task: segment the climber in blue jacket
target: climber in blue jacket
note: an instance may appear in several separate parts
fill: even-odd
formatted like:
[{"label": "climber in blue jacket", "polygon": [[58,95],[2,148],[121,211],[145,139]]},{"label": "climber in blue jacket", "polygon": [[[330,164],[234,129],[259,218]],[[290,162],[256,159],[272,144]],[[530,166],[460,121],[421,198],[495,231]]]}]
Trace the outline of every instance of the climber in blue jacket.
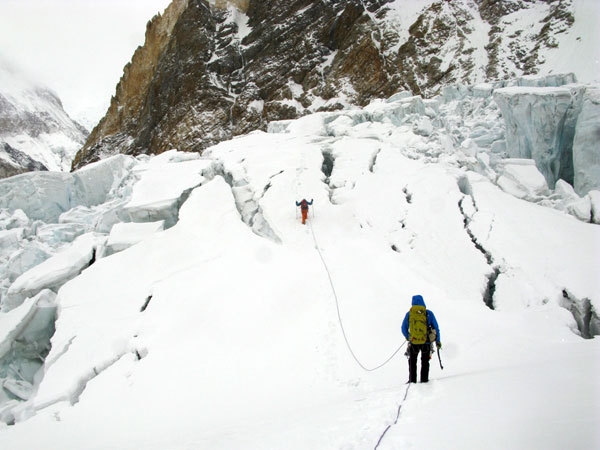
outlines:
[{"label": "climber in blue jacket", "polygon": [[422,295],[414,295],[412,298],[412,305],[410,309],[406,314],[402,323],[402,332],[409,343],[407,353],[409,360],[409,382],[417,383],[417,361],[419,352],[421,352],[421,370],[420,374],[421,382],[428,382],[429,374],[429,361],[432,353],[431,348],[432,342],[436,342],[437,348],[441,349],[442,345],[439,327],[433,311],[427,309]]}]

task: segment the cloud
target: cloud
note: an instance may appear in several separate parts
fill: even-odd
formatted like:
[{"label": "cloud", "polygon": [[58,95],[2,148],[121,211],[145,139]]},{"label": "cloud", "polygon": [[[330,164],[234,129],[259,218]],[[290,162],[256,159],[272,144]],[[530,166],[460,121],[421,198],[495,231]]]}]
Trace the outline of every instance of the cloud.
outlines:
[{"label": "cloud", "polygon": [[124,65],[129,62],[137,46],[143,44],[146,24],[156,13],[164,11],[170,0],[69,0],[2,0],[0,19],[0,53],[28,73],[30,77],[50,87],[59,95],[68,113],[88,127],[93,126],[104,114],[121,76]]}]

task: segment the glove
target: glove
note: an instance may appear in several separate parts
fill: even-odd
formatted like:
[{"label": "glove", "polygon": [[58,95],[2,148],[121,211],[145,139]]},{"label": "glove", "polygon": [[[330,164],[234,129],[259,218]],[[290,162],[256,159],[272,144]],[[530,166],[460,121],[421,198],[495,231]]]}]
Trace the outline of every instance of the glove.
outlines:
[{"label": "glove", "polygon": [[437,348],[440,349],[442,348],[442,345],[440,341],[437,341],[436,344]]}]

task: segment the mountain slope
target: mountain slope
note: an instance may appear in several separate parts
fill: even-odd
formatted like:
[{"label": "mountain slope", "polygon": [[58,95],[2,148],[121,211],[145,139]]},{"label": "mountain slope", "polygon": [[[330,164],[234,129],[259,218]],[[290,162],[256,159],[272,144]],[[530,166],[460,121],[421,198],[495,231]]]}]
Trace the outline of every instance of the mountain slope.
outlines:
[{"label": "mountain slope", "polygon": [[5,177],[32,170],[68,170],[75,154],[84,142],[88,134],[86,130],[71,119],[63,109],[61,102],[52,91],[28,81],[25,75],[10,67],[7,63],[0,60],[0,177]]},{"label": "mountain slope", "polygon": [[[371,0],[339,2],[304,1],[216,2],[178,0],[149,24],[145,45],[138,50],[125,70],[107,114],[93,132],[73,163],[75,168],[110,154],[157,154],[175,147],[183,151],[200,151],[220,141],[258,129],[265,130],[269,121],[295,118],[311,112],[338,110],[353,105],[363,106],[375,98],[384,98],[404,88],[428,98],[440,93],[444,86],[455,83],[473,84],[479,82],[554,71],[554,55],[570,52],[561,45],[562,40],[580,48],[594,62],[597,54],[588,38],[574,40],[571,35],[576,8],[586,0],[488,2],[471,0],[447,2],[428,0],[413,2]],[[586,8],[580,8],[578,14],[585,16]]]}]

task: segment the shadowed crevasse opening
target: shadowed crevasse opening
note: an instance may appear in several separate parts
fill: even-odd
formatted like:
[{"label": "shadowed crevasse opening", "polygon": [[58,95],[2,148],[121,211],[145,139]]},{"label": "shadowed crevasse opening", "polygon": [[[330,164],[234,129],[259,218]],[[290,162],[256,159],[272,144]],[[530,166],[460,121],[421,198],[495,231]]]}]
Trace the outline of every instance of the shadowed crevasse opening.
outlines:
[{"label": "shadowed crevasse opening", "polygon": [[[20,402],[29,400],[33,394],[43,375],[43,368],[47,356],[51,349],[51,339],[55,332],[55,324],[57,315],[54,295],[47,291],[44,295],[32,309],[30,314],[23,322],[23,326],[17,331],[9,346],[0,357],[0,406],[5,403],[13,401]],[[15,418],[9,408],[0,412],[0,421],[10,425],[15,424]]]},{"label": "shadowed crevasse opening", "polygon": [[327,183],[333,171],[334,164],[335,160],[331,152],[327,150],[322,150],[323,160],[321,170],[326,178],[325,182]]},{"label": "shadowed crevasse opening", "polygon": [[[495,309],[494,302],[494,296],[496,288],[496,282],[501,272],[499,267],[494,262],[493,256],[480,243],[470,228],[469,229],[470,218],[466,211],[463,204],[464,200],[472,197],[468,196],[463,196],[458,204],[459,209],[463,217],[464,228],[470,239],[477,250],[483,254],[486,259],[487,264],[491,267],[491,272],[487,274],[487,281],[485,291],[483,292],[482,299],[487,307],[493,310]],[[460,192],[470,191],[470,188],[467,189],[465,185],[461,188],[459,183]]]},{"label": "shadowed crevasse opening", "polygon": [[581,336],[586,339],[591,339],[595,336],[600,335],[600,319],[591,302],[588,298],[579,299],[574,296],[567,289],[563,289],[562,293],[561,306],[570,311],[574,318]]}]

